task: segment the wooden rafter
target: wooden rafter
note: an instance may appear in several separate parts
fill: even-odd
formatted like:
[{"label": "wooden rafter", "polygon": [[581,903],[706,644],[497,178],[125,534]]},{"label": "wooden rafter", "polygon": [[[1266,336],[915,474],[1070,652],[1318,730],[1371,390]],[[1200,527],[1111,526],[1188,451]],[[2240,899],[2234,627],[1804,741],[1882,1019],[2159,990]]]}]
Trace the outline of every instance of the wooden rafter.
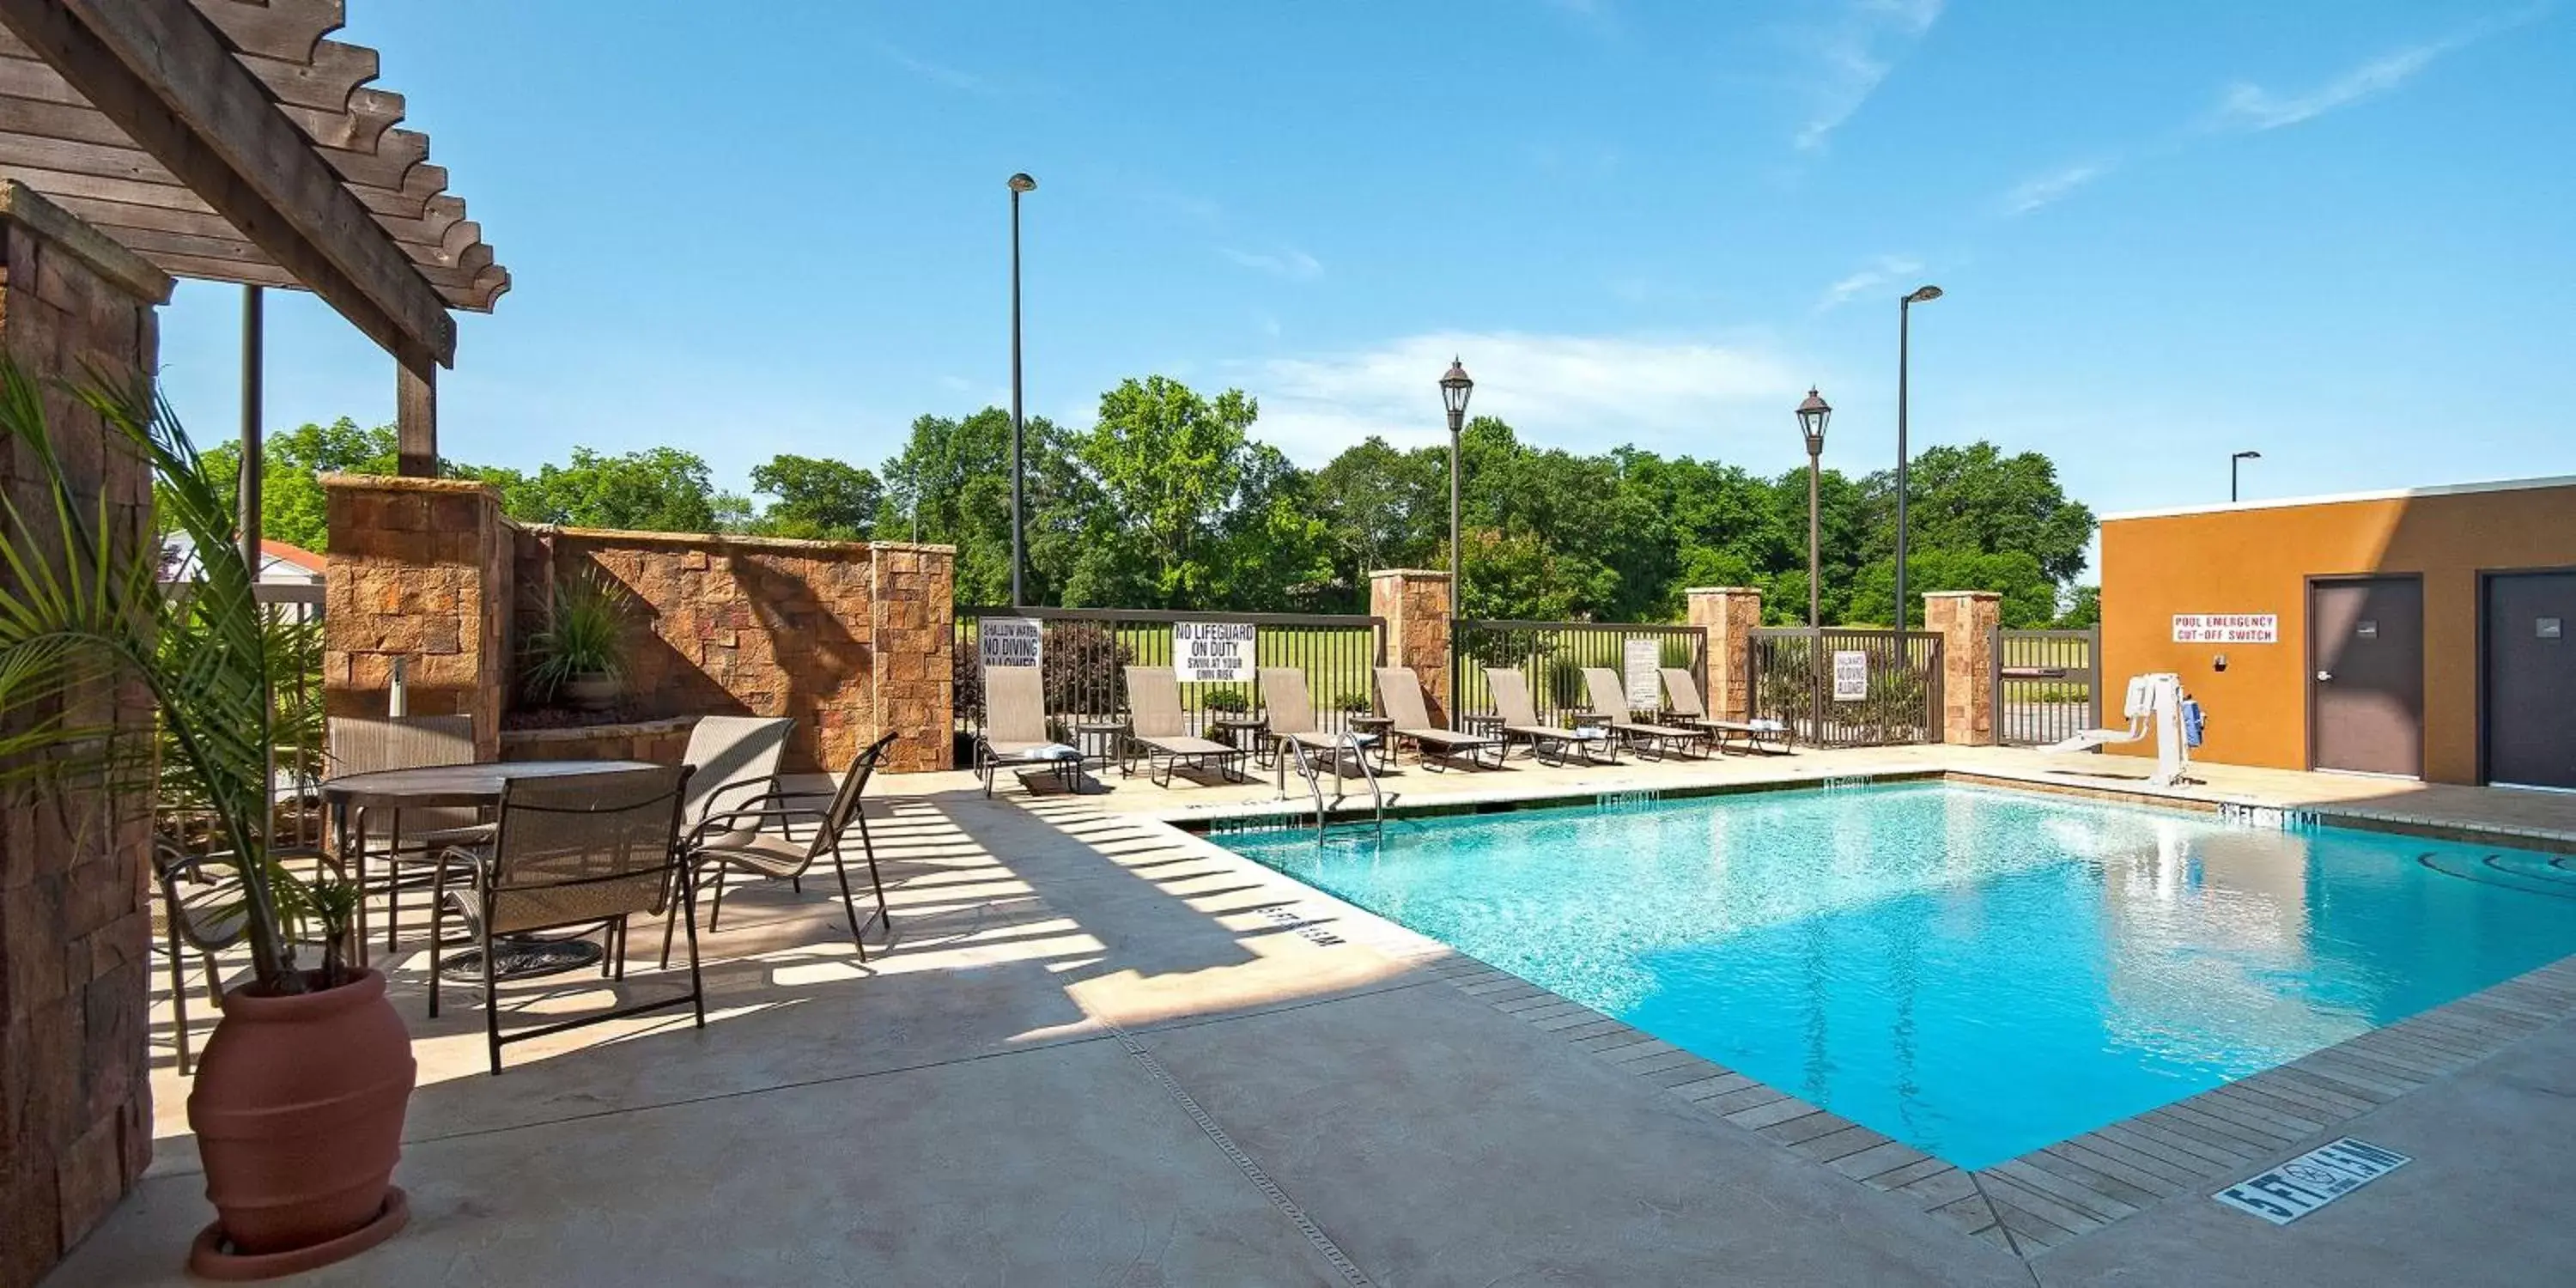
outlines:
[{"label": "wooden rafter", "polygon": [[0,0],[0,172],[22,181],[174,276],[313,289],[410,367],[452,360],[453,330],[446,308],[488,311],[511,282],[428,154],[427,136],[397,127],[406,112],[402,96],[366,86],[379,70],[375,51],[328,40],[344,21],[342,0]]}]

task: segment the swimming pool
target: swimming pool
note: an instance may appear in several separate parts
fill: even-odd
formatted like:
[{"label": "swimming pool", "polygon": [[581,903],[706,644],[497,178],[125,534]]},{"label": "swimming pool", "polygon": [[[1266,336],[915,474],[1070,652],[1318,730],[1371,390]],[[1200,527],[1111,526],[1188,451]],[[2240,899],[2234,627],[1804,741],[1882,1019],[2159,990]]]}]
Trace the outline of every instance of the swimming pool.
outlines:
[{"label": "swimming pool", "polygon": [[1604,809],[1592,806],[1400,821],[1318,842],[1306,831],[1215,838],[1239,852],[1578,1002],[1962,1167],[1987,1166],[2306,1054],[2576,952],[2576,860],[2346,829],[2259,830],[2196,814],[1941,782],[1771,792]]}]

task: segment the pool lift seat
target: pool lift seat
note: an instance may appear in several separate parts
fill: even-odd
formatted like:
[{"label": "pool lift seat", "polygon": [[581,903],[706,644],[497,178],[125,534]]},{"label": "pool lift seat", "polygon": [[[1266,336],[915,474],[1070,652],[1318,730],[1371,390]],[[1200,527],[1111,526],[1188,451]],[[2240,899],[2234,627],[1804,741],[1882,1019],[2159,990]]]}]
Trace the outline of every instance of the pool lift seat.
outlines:
[{"label": "pool lift seat", "polygon": [[2149,673],[2131,677],[2124,697],[2123,716],[2129,721],[2125,729],[2090,729],[2039,750],[2054,753],[2088,751],[2102,746],[2138,742],[2153,737],[2157,746],[2157,772],[2146,781],[2155,786],[2175,786],[2185,781],[2189,757],[2183,726],[2184,702],[2180,677],[2175,673]]}]

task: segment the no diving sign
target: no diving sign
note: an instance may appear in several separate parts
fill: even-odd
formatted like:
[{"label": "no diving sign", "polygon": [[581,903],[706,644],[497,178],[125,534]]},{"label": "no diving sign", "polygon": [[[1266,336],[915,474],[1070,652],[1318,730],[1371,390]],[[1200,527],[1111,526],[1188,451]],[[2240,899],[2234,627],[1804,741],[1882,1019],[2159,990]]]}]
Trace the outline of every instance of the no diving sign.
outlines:
[{"label": "no diving sign", "polygon": [[2411,1161],[2409,1156],[2345,1137],[2211,1195],[2215,1201],[2251,1213],[2275,1225],[2285,1225]]}]

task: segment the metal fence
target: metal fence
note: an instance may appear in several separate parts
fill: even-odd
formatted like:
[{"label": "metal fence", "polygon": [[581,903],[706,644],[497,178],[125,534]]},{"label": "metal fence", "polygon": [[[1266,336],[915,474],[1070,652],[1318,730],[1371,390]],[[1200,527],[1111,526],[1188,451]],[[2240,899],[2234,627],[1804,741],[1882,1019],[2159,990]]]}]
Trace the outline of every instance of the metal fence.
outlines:
[{"label": "metal fence", "polygon": [[1753,716],[1787,723],[1802,745],[1832,747],[1938,742],[1941,736],[1943,637],[1931,632],[1841,628],[1764,628],[1754,632],[1751,648]]},{"label": "metal fence", "polygon": [[1997,630],[1991,652],[1994,660],[1995,728],[1998,740],[2007,745],[2042,746],[2064,740],[2084,729],[2100,727],[2103,720],[2099,636],[2097,628],[2088,630]]},{"label": "metal fence", "polygon": [[[1562,725],[1570,714],[1592,711],[1582,670],[1605,666],[1639,688],[1640,697],[1649,681],[1660,689],[1659,667],[1690,669],[1703,694],[1706,690],[1706,631],[1696,626],[1583,623],[1461,619],[1453,625],[1459,669],[1456,710],[1468,714],[1491,713],[1494,708],[1486,667],[1516,669],[1525,676],[1541,721]],[[1631,641],[1639,642],[1640,675],[1629,670]],[[1660,708],[1661,696],[1640,708]],[[1652,647],[1651,662],[1644,656],[1647,645]]]},{"label": "metal fence", "polygon": [[[1230,623],[1253,625],[1256,668],[1295,667],[1302,671],[1322,729],[1338,733],[1349,716],[1374,711],[1373,670],[1385,657],[1385,620],[1372,616],[1105,609],[959,607],[955,612],[953,663],[955,729],[962,736],[980,731],[983,716],[980,622],[985,618],[1031,618],[1041,623],[1043,685],[1049,719],[1069,723],[1087,718],[1110,719],[1127,709],[1123,666],[1173,666],[1175,623]],[[1181,683],[1183,710],[1193,727],[1222,716],[1259,714],[1263,700],[1255,680]]]}]

